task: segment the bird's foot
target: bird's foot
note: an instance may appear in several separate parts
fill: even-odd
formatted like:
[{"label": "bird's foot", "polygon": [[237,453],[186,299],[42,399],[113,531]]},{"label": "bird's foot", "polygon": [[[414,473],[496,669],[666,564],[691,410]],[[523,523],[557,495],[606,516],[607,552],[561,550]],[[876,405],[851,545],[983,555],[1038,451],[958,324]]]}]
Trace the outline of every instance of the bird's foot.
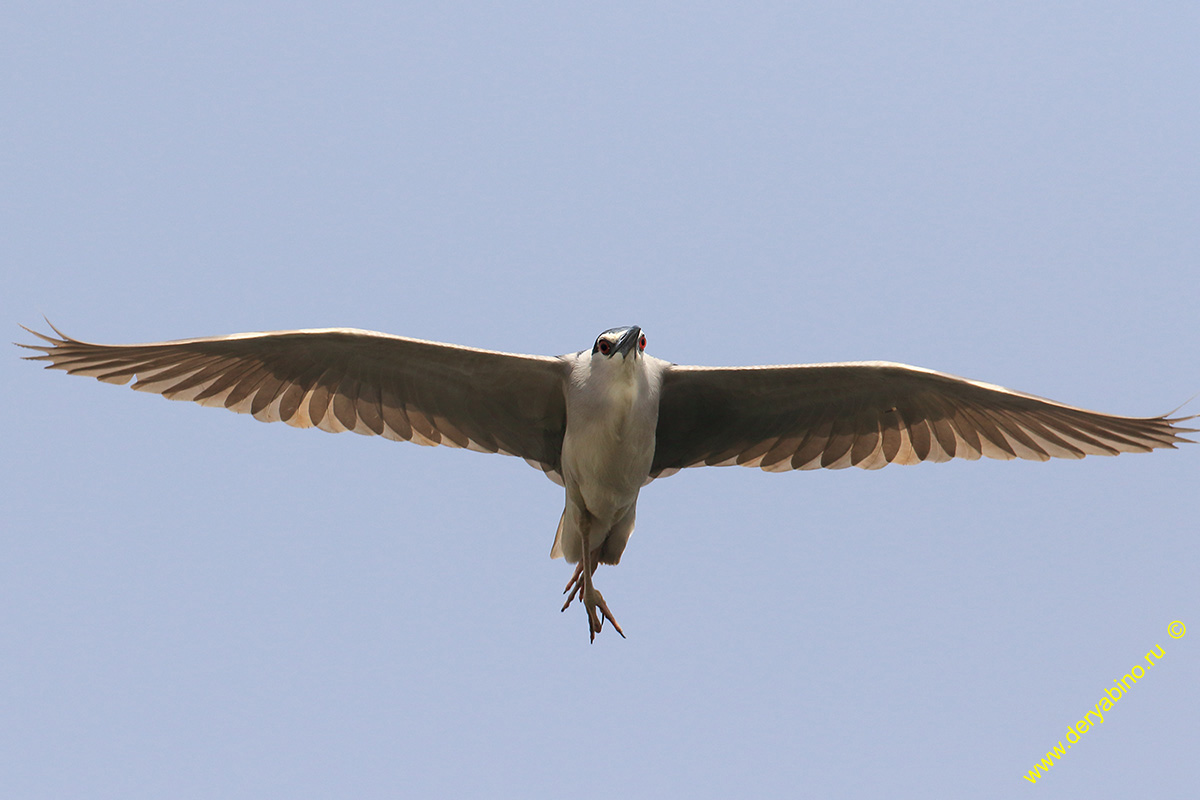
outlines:
[{"label": "bird's foot", "polygon": [[607,619],[615,630],[624,638],[626,638],[620,626],[615,619],[607,605],[601,593],[593,588],[588,587],[590,591],[583,591],[581,600],[585,606],[588,616],[590,632],[590,638],[594,643],[595,635],[602,630],[603,621]]},{"label": "bird's foot", "polygon": [[[594,642],[595,635],[601,631],[604,620],[608,620],[616,631],[625,639],[625,635],[609,609],[600,592],[591,586],[590,573],[585,579],[584,566],[581,561],[576,567],[574,573],[564,589],[564,594],[567,596],[561,610],[565,611],[577,597],[585,607],[588,619],[590,639]],[[596,564],[590,571],[594,572]]]}]

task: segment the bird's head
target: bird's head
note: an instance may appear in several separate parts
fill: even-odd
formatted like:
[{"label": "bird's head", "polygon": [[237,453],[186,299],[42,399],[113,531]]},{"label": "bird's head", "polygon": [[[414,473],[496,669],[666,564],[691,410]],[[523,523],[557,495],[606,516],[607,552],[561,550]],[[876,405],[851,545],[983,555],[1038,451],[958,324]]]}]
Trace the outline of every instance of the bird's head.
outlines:
[{"label": "bird's head", "polygon": [[646,338],[639,326],[629,326],[606,330],[598,336],[592,351],[593,360],[597,359],[615,362],[633,363],[644,352],[646,345]]}]

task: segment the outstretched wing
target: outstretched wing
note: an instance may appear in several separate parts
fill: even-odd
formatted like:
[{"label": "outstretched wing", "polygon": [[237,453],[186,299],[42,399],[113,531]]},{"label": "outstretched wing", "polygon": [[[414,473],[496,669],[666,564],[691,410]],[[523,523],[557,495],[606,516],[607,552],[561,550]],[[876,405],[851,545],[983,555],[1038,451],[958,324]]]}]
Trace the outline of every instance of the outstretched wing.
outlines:
[{"label": "outstretched wing", "polygon": [[866,469],[954,458],[1049,459],[1148,451],[1188,440],[1178,435],[1196,430],[1177,426],[1192,417],[1131,418],[1093,412],[995,386],[907,365],[885,362],[850,363],[734,368],[713,368],[673,365],[664,373],[652,476],[666,475],[684,467],[735,464],[777,471],[855,466]]},{"label": "outstretched wing", "polygon": [[137,377],[132,388],[249,414],[262,421],[282,421],[297,427],[315,427],[332,432],[347,431],[428,445],[444,445],[521,456],[554,477],[559,469],[565,422],[564,382],[568,367],[561,359],[481,350],[354,329],[328,329],[267,332],[134,345],[102,345],[75,340],[54,329],[57,338],[25,328],[46,343],[22,346],[42,352],[28,359],[49,362],[47,367],[122,385]]}]

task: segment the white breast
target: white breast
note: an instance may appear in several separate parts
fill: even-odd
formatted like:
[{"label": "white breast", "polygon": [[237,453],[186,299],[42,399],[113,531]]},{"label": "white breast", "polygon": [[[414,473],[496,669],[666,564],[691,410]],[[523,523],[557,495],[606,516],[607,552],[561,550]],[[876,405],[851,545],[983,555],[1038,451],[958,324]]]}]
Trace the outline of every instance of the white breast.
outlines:
[{"label": "white breast", "polygon": [[611,520],[632,505],[649,472],[654,452],[661,375],[668,363],[645,355],[630,356],[625,359],[581,354],[575,364],[567,391],[567,422],[562,453],[563,474],[569,493],[577,491],[592,514],[603,521]]}]

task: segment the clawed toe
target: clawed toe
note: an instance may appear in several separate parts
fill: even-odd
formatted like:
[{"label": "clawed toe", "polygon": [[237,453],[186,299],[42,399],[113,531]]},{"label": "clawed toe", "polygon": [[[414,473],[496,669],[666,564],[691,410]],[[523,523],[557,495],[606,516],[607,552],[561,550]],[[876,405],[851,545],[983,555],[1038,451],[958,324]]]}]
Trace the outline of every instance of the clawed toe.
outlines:
[{"label": "clawed toe", "polygon": [[582,596],[584,585],[582,578],[583,567],[582,563],[576,565],[576,569],[563,591],[567,596],[561,610],[565,612],[575,598],[578,597],[582,600]]}]

